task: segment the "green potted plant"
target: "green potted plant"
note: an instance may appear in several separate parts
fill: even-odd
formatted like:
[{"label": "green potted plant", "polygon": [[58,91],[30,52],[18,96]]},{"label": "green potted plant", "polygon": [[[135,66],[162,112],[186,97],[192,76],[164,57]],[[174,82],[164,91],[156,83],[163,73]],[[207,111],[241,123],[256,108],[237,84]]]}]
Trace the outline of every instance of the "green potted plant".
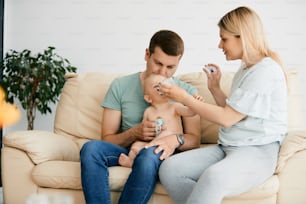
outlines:
[{"label": "green potted plant", "polygon": [[34,130],[34,123],[36,112],[36,110],[43,114],[51,113],[50,103],[56,103],[66,80],[64,75],[68,72],[76,72],[77,68],[71,65],[69,61],[55,53],[55,47],[49,47],[41,53],[33,55],[30,50],[26,49],[20,52],[13,50],[8,51],[0,64],[3,75],[1,81],[1,83],[7,93],[7,97],[10,102],[13,102],[14,98],[18,98],[23,109],[26,110],[28,125],[27,130]]}]

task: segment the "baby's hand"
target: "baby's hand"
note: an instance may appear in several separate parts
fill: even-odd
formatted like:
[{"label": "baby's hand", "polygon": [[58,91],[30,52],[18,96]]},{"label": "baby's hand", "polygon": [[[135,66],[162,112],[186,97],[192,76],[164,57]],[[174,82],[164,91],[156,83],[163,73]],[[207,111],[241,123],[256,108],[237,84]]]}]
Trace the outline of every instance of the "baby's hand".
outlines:
[{"label": "baby's hand", "polygon": [[202,101],[200,102],[204,102],[204,99],[201,95],[195,94],[192,96],[197,100]]}]

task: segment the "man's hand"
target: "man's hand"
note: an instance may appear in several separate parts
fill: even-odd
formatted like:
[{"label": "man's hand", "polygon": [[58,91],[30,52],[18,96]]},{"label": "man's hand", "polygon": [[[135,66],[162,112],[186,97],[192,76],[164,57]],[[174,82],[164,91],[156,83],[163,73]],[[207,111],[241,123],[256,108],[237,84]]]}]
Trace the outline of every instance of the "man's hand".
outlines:
[{"label": "man's hand", "polygon": [[[156,132],[155,130],[156,126],[156,122],[154,121],[144,121],[138,125],[132,128],[135,129],[135,134],[138,140],[145,141],[149,142],[149,141],[153,140],[156,136]],[[164,128],[161,129],[164,130]]]},{"label": "man's hand", "polygon": [[[156,126],[159,124],[156,124],[156,121],[143,121],[143,122],[139,124],[140,125],[133,127],[137,129],[136,134],[138,140],[147,141],[147,142],[153,140],[157,136],[156,133]],[[166,130],[166,126],[165,124],[160,127],[162,127],[161,130],[162,131]]]},{"label": "man's hand", "polygon": [[160,160],[163,160],[167,158],[173,154],[175,150],[179,145],[177,138],[175,134],[171,134],[171,135],[160,137],[157,138],[153,140],[145,146],[145,148],[149,148],[155,146],[157,147],[154,152],[157,154],[162,151],[163,151],[160,157]]}]

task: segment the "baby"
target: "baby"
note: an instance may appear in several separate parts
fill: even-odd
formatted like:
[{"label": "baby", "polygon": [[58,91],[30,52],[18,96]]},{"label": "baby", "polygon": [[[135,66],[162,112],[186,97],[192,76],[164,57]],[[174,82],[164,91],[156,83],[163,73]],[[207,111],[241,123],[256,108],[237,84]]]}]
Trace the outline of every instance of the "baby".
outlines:
[{"label": "baby", "polygon": [[[146,78],[144,82],[144,98],[147,102],[151,104],[145,111],[143,117],[143,121],[155,121],[156,123],[155,134],[156,132],[156,137],[160,137],[177,134],[183,134],[183,129],[182,124],[181,117],[188,117],[196,115],[194,112],[187,107],[179,103],[171,101],[159,91],[159,84],[164,82],[167,79],[163,76],[154,74],[152,74]],[[132,145],[130,150],[129,155],[121,154],[119,158],[119,165],[127,167],[132,167],[135,158],[141,149],[145,147],[148,142],[140,141],[135,141]],[[194,97],[201,101],[204,99],[200,96],[196,94]],[[165,124],[165,128],[162,126]]]}]

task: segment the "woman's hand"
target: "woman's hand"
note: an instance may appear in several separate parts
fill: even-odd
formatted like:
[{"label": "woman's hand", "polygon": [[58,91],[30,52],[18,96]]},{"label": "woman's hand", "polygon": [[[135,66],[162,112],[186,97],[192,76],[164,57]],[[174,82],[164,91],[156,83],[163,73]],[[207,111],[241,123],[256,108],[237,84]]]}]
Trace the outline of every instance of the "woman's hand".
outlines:
[{"label": "woman's hand", "polygon": [[174,85],[167,84],[165,83],[161,83],[160,86],[160,90],[163,94],[164,95],[173,100],[179,102],[183,103],[184,99],[188,97],[189,95],[186,91],[178,86]]},{"label": "woman's hand", "polygon": [[210,91],[218,89],[220,89],[221,69],[215,64],[208,64],[204,66],[203,71],[206,73],[207,77],[208,88]]}]

